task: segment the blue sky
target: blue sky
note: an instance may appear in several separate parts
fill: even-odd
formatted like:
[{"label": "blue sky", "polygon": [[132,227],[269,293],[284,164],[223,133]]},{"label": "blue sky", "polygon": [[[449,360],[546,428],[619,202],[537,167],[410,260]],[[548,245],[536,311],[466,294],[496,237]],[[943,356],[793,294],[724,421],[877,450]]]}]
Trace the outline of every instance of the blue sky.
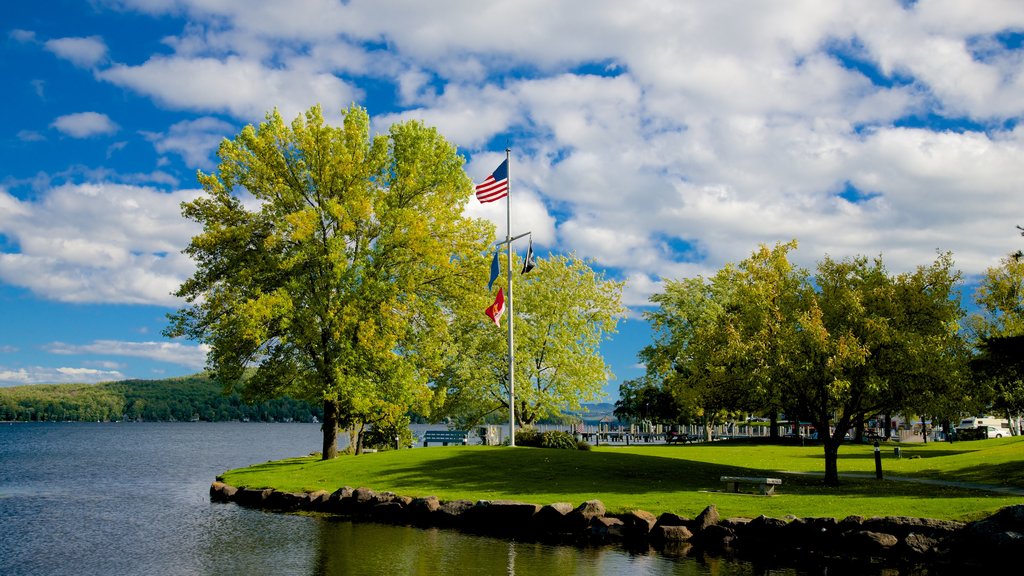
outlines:
[{"label": "blue sky", "polygon": [[[531,231],[538,251],[577,252],[626,285],[623,297],[631,312],[604,351],[616,377],[605,388],[614,397],[619,381],[642,374],[635,354],[651,337],[639,316],[663,279],[706,274],[749,255],[759,244],[798,239],[797,263],[811,268],[823,256],[881,255],[894,273],[931,262],[937,250],[950,250],[969,280],[1018,247],[1024,177],[1024,4],[1014,0],[699,2],[542,1],[482,2],[134,0],[44,1],[6,5],[2,19],[0,170],[0,385],[164,377],[194,373],[203,367],[204,349],[191,342],[164,339],[165,315],[180,304],[170,294],[194,269],[181,252],[196,228],[179,216],[179,203],[198,194],[195,172],[214,168],[216,144],[277,106],[288,119],[319,102],[332,120],[353,101],[367,108],[379,132],[396,120],[420,119],[436,127],[466,155],[469,176],[479,182],[499,164],[506,143],[513,148],[514,229]],[[504,226],[504,204],[470,204],[466,212]]]}]

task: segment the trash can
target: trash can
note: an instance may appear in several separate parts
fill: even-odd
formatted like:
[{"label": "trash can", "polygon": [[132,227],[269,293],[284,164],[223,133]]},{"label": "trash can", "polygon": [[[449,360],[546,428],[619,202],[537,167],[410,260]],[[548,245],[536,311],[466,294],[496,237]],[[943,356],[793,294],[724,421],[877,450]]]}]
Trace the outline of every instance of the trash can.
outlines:
[{"label": "trash can", "polygon": [[901,448],[897,446],[898,447],[894,447],[894,454],[897,459],[901,459]]}]

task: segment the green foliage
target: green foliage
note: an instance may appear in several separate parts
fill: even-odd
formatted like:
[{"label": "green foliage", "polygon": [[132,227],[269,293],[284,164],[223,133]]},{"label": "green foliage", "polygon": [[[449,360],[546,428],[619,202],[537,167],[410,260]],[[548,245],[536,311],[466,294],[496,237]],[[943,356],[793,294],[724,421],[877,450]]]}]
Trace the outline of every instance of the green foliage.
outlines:
[{"label": "green foliage", "polygon": [[219,385],[203,374],[187,377],[162,380],[130,380],[90,385],[81,384],[37,385],[0,388],[0,420],[13,421],[109,421],[118,420],[141,421],[216,421],[311,422],[322,417],[321,409],[306,402],[285,397],[258,403],[247,403],[236,393],[224,395]]},{"label": "green foliage", "polygon": [[[208,366],[214,378],[230,390],[239,385],[246,397],[263,399],[289,395],[326,405],[323,458],[335,456],[337,424],[354,427],[386,421],[413,408],[425,413],[432,398],[428,383],[442,367],[454,311],[465,309],[460,302],[479,285],[485,247],[493,238],[493,225],[464,217],[463,210],[472,193],[472,184],[462,170],[463,158],[436,130],[415,122],[394,123],[386,136],[371,135],[369,115],[355,105],[343,113],[342,126],[327,125],[318,106],[287,124],[275,110],[258,127],[248,126],[233,139],[221,142],[217,172],[198,175],[205,194],[183,205],[183,215],[204,227],[185,251],[198,263],[196,272],[177,292],[189,305],[172,315],[167,336],[183,336],[209,344]],[[242,191],[251,194],[255,202],[242,202]]]},{"label": "green foliage", "polygon": [[399,446],[408,448],[413,442],[413,436],[409,426],[411,422],[408,416],[403,415],[390,422],[377,422],[364,433],[363,443],[365,447],[381,450],[390,450],[395,449]]},{"label": "green foliage", "polygon": [[[543,448],[549,448],[575,450],[581,449],[579,445],[584,443],[578,443],[572,434],[564,431],[550,431],[540,432],[532,427],[524,427],[516,430],[516,445],[519,446]],[[581,448],[585,450],[589,448],[589,444],[586,448]]]},{"label": "green foliage", "polygon": [[[958,326],[964,314],[955,291],[960,279],[949,254],[940,254],[932,264],[895,276],[888,274],[880,258],[822,259],[813,277],[789,264],[788,253],[797,246],[793,243],[762,247],[737,266],[727,265],[708,280],[701,277],[665,281],[665,291],[650,298],[659,308],[645,314],[655,330],[655,341],[640,353],[647,366],[646,383],[659,383],[680,405],[701,416],[706,424],[723,414],[739,411],[785,411],[791,418],[812,420],[818,430],[831,430],[822,437],[827,482],[837,483],[836,454],[846,432],[872,414],[889,412],[949,414],[964,397],[967,379],[966,347]],[[651,394],[639,385],[636,392]],[[622,410],[637,410],[624,404]]]},{"label": "green foliage", "polygon": [[[537,258],[535,268],[527,274],[520,274],[521,262],[513,258],[514,282],[515,405],[516,420],[523,426],[558,417],[564,411],[580,410],[582,402],[596,400],[611,374],[600,352],[600,345],[615,329],[622,311],[621,294],[623,283],[607,280],[586,262],[572,254],[567,256],[554,254],[547,258]],[[506,316],[501,328],[494,326],[482,312],[494,300],[479,287],[487,285],[484,278],[476,288],[476,299],[460,319],[453,336],[445,369],[435,381],[439,403],[435,415],[474,425],[494,414],[508,414],[509,391]],[[502,267],[507,273],[507,262],[502,258]]]}]

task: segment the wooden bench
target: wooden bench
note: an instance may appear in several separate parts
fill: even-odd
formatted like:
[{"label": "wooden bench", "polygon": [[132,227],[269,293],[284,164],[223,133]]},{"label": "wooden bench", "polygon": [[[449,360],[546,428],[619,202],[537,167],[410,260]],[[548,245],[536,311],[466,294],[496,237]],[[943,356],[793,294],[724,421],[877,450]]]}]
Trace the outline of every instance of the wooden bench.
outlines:
[{"label": "wooden bench", "polygon": [[739,486],[742,484],[758,485],[760,495],[773,495],[775,487],[782,484],[782,480],[777,478],[757,477],[746,477],[722,476],[720,480],[726,483],[726,490],[729,492],[739,492]]},{"label": "wooden bench", "polygon": [[443,446],[447,446],[449,442],[467,445],[469,432],[468,431],[448,430],[433,430],[424,432],[423,441],[423,446],[427,447],[430,442],[441,442]]}]

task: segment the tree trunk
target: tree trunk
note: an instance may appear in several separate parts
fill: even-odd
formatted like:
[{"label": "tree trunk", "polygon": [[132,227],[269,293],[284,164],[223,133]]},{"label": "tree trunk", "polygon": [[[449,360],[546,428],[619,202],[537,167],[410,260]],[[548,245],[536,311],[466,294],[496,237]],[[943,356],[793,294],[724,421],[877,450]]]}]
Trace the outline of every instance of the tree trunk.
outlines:
[{"label": "tree trunk", "polygon": [[[836,486],[840,485],[838,473],[838,452],[841,442],[834,439],[831,435],[825,434],[825,439],[823,445],[824,449],[825,471],[824,484],[827,486]],[[825,430],[828,429],[826,424]]]},{"label": "tree trunk", "polygon": [[356,455],[361,455],[363,452],[363,443],[366,423],[360,420],[356,441],[354,453]]},{"label": "tree trunk", "polygon": [[773,440],[779,440],[778,421],[778,416],[777,411],[773,411],[770,417],[770,421],[769,438]]},{"label": "tree trunk", "polygon": [[927,426],[925,421],[923,417],[922,418],[921,422],[922,426],[922,435],[923,443],[927,445]]},{"label": "tree trunk", "polygon": [[322,426],[323,438],[322,459],[326,461],[337,457],[338,416],[338,409],[337,402],[332,400],[324,400],[323,408],[324,418]]},{"label": "tree trunk", "polygon": [[891,416],[888,414],[884,414],[884,432],[885,430],[884,438],[889,439],[892,437],[892,428],[891,423],[892,425]]}]

